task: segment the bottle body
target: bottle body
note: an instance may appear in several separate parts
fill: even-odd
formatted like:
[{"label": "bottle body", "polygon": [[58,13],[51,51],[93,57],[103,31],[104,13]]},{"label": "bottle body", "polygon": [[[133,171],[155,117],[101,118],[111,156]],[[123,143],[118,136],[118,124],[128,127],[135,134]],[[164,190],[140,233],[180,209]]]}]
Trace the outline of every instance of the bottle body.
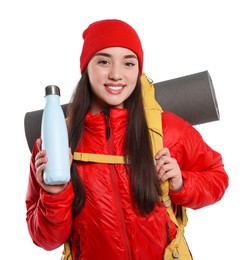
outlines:
[{"label": "bottle body", "polygon": [[[70,165],[69,150],[68,135],[66,123],[63,111],[60,105],[60,98],[58,94],[50,94],[50,91],[49,94],[45,96],[46,100],[46,104],[43,113],[42,118],[41,129],[42,149],[46,150],[46,154],[48,161],[44,170],[43,176],[45,184],[52,185],[58,185],[66,183],[70,180]],[[47,86],[50,87],[57,87],[55,86]]]}]

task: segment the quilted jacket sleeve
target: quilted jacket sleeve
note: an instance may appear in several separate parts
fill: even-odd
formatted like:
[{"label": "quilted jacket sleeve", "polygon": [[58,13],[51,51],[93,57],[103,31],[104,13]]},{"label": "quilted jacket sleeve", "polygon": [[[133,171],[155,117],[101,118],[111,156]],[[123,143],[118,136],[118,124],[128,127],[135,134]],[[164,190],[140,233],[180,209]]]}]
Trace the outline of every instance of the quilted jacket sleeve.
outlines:
[{"label": "quilted jacket sleeve", "polygon": [[45,191],[43,189],[36,180],[35,175],[34,158],[38,151],[35,144],[32,154],[30,164],[30,172],[26,197],[26,207],[27,211],[26,218],[27,223],[29,232],[32,239],[35,244],[47,250],[52,250],[62,245],[67,239],[70,235],[71,228],[72,222],[72,205],[74,197],[73,189],[70,181],[66,189],[62,192],[58,194],[49,194]]},{"label": "quilted jacket sleeve", "polygon": [[209,147],[204,141],[200,134],[192,125],[173,114],[169,113],[163,113],[163,122],[164,146],[169,148],[172,157],[176,159],[181,169],[184,182],[184,185],[180,192],[170,193],[171,200],[175,204],[195,209],[201,208],[213,204],[222,198],[228,186],[228,176],[224,168],[221,155]]}]

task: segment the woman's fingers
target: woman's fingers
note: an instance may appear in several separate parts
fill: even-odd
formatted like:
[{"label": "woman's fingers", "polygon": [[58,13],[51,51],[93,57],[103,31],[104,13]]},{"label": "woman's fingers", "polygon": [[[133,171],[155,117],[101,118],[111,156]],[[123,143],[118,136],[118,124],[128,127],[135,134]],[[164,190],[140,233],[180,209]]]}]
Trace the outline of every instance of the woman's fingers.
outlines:
[{"label": "woman's fingers", "polygon": [[180,168],[176,159],[170,157],[170,153],[168,148],[162,148],[157,154],[155,158],[156,160],[156,168],[158,180],[162,183],[166,181],[167,180],[169,180],[171,190],[175,190],[182,186],[182,182],[183,182],[182,178],[182,174]]}]

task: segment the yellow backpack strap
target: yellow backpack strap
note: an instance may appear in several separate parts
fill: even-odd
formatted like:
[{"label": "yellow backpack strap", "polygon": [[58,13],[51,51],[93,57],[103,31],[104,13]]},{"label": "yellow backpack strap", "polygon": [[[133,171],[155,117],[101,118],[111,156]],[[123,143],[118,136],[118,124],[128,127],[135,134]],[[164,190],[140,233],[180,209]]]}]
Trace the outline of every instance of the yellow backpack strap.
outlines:
[{"label": "yellow backpack strap", "polygon": [[[149,80],[147,76],[143,73],[141,77],[142,89],[143,100],[144,104],[146,117],[150,135],[152,143],[153,155],[154,157],[158,151],[163,148],[163,143],[162,122],[161,115],[163,110],[156,100],[155,97],[155,92],[153,84],[151,80]],[[168,206],[171,204],[170,199],[168,195],[169,191],[169,185],[168,181],[165,181],[161,186],[161,187],[163,194],[162,199]]]},{"label": "yellow backpack strap", "polygon": [[[143,73],[141,77],[143,99],[145,110],[147,122],[152,143],[153,155],[154,157],[158,151],[163,148],[162,118],[161,114],[163,110],[156,100],[155,97],[155,91],[152,80],[151,80]],[[166,181],[161,184],[162,195],[161,199],[163,202],[169,214],[172,221],[179,227],[183,230],[187,223],[188,219],[187,220],[186,208],[182,207],[179,207],[179,216],[175,216],[175,215],[171,206],[171,200],[169,194],[169,183],[170,182]]]},{"label": "yellow backpack strap", "polygon": [[128,158],[124,156],[111,155],[101,154],[82,153],[78,152],[74,152],[73,157],[74,160],[88,162],[102,163],[117,164],[128,164]]}]

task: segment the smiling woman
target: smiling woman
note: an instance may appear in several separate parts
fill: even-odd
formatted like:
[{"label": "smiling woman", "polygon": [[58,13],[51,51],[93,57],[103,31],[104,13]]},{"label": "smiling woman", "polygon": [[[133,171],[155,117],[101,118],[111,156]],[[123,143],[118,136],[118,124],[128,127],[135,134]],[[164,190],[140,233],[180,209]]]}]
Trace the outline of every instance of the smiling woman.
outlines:
[{"label": "smiling woman", "polygon": [[[31,155],[30,172],[26,201],[27,211],[27,222],[30,234],[35,244],[47,250],[53,250],[67,242],[71,259],[143,259],[148,260],[168,259],[192,259],[188,251],[188,258],[171,247],[180,238],[175,219],[180,217],[183,224],[184,208],[198,209],[213,204],[222,198],[228,185],[228,177],[224,168],[221,155],[206,144],[200,134],[192,125],[170,112],[161,112],[154,99],[150,100],[159,113],[159,122],[152,117],[148,121],[147,112],[150,104],[144,102],[143,93],[151,84],[143,73],[143,49],[136,31],[128,24],[119,20],[102,20],[91,24],[83,33],[84,43],[80,60],[81,77],[73,93],[67,112],[67,122],[70,148],[72,152],[71,179],[66,186],[44,184],[42,173],[47,165],[46,151],[39,151],[41,140],[37,140]],[[158,123],[156,131],[160,135],[162,147],[154,151],[154,140],[150,137],[151,121]],[[166,212],[164,203],[159,200],[163,194],[161,187],[167,183],[168,194],[166,206],[172,210]]]}]

